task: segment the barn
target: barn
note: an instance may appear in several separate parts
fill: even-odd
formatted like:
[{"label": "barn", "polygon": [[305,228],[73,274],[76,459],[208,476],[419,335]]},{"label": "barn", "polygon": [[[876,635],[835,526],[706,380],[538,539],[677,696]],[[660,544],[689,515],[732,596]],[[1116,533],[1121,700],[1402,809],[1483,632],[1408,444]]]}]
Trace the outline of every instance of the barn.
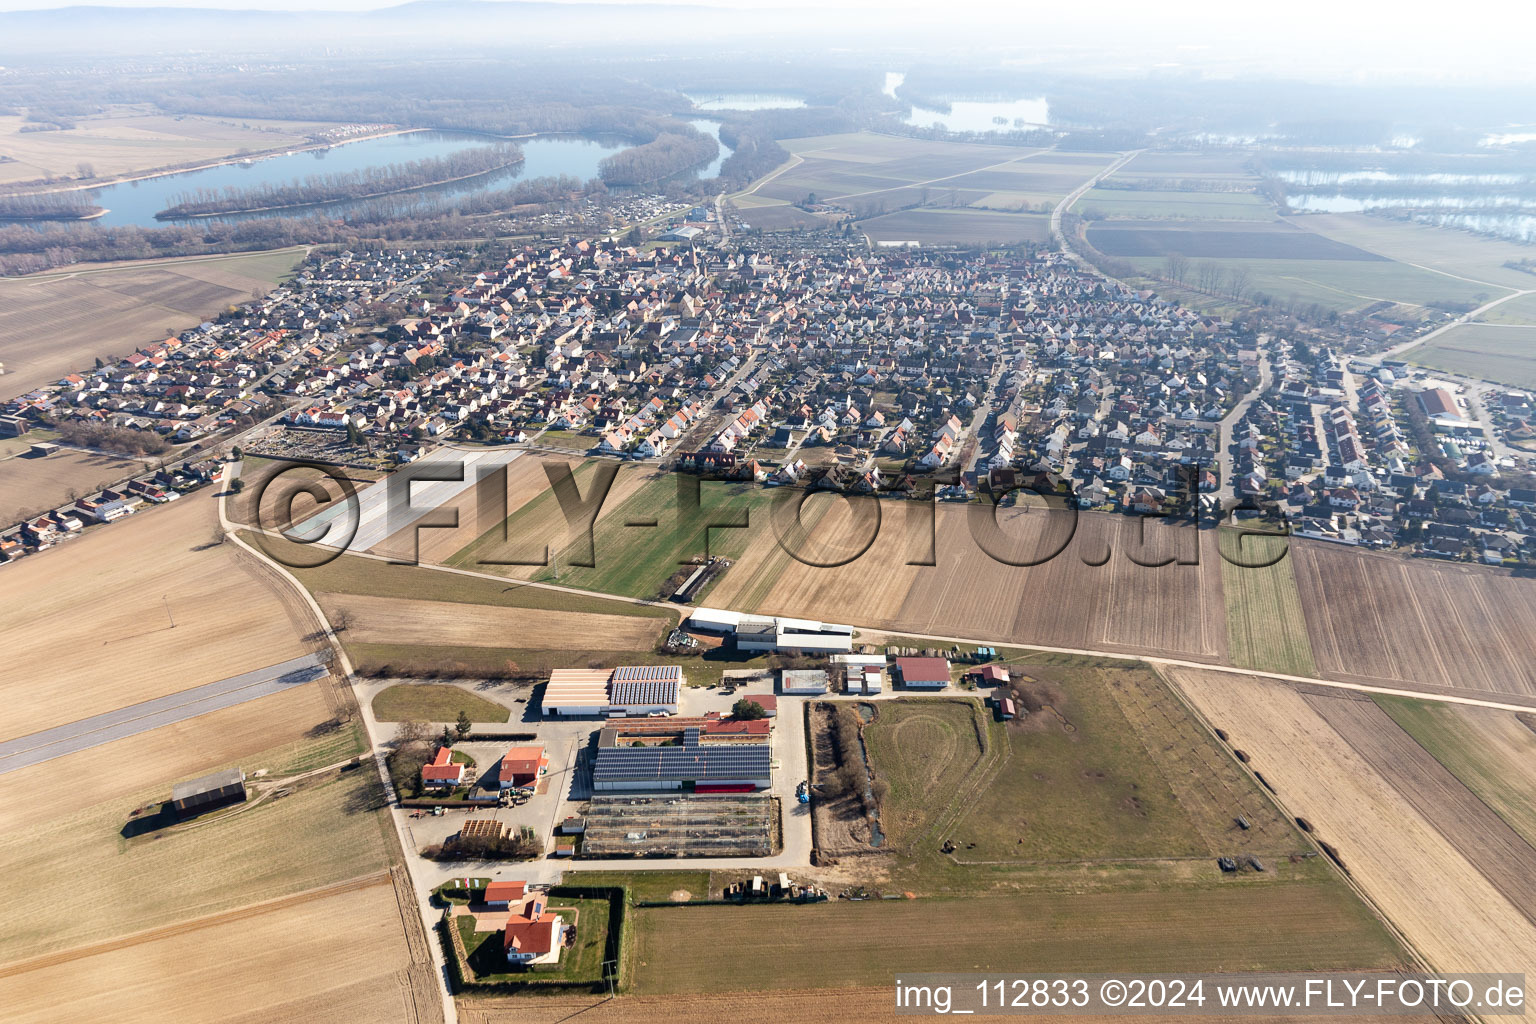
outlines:
[{"label": "barn", "polygon": [[224,806],[242,802],[246,799],[245,776],[239,767],[217,772],[189,781],[176,784],[173,788],[171,803],[172,808],[179,817],[188,817]]},{"label": "barn", "polygon": [[904,688],[931,690],[942,689],[948,686],[950,682],[949,661],[940,657],[900,657],[895,660],[895,671],[897,679]]}]

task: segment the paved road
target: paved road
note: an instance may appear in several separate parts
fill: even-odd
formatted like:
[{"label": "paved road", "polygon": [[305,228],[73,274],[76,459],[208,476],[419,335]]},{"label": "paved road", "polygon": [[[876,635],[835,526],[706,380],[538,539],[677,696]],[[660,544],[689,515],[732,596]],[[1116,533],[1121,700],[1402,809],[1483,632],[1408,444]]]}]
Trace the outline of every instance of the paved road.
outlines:
[{"label": "paved road", "polygon": [[1220,422],[1217,443],[1219,475],[1220,479],[1217,497],[1223,501],[1235,498],[1233,475],[1233,459],[1231,448],[1233,441],[1233,428],[1242,418],[1257,398],[1269,389],[1273,380],[1271,365],[1267,350],[1261,349],[1259,358],[1260,381]]},{"label": "paved road", "polygon": [[0,775],[72,753],[282,691],[321,678],[326,672],[325,662],[313,654],[88,718],[0,744]]},{"label": "paved road", "polygon": [[[1424,344],[1457,327],[1473,323],[1483,314],[1493,308],[1518,297],[1536,293],[1536,289],[1515,290],[1487,303],[1425,334],[1393,346],[1373,355],[1354,357],[1364,362],[1378,364],[1384,360],[1392,358],[1410,349]],[[1489,287],[1506,287],[1498,285],[1489,284]]]},{"label": "paved road", "polygon": [[1100,182],[1120,169],[1143,151],[1135,150],[1125,155],[1079,186],[1066,196],[1053,208],[1050,218],[1050,232],[1053,240],[1063,252],[1082,268],[1112,281],[1072,248],[1067,239],[1062,228],[1063,215],[1087,192]]}]

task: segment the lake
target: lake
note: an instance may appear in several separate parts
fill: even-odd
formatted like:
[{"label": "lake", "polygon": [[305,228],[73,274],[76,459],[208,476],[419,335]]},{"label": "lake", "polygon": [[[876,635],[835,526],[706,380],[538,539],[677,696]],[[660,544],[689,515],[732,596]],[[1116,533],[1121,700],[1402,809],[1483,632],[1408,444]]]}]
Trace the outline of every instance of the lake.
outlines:
[{"label": "lake", "polygon": [[[89,191],[92,202],[110,211],[89,225],[154,227],[176,222],[155,220],[156,213],[172,205],[182,193],[201,188],[249,187],[253,185],[289,183],[313,175],[354,171],[387,164],[442,157],[469,149],[490,146],[502,141],[487,136],[441,131],[418,131],[345,143],[325,149],[294,151],[282,155],[122,183]],[[598,176],[598,162],[631,144],[619,138],[552,135],[516,140],[526,158],[521,165],[459,182],[423,190],[421,194],[435,199],[459,197],[505,187],[518,180],[568,174],[584,181]],[[351,200],[294,210],[238,215],[227,219],[244,219],[275,216],[300,216],[312,213],[341,216],[366,201]]]},{"label": "lake", "polygon": [[[1044,97],[1007,100],[951,100],[949,112],[914,105],[903,123],[917,127],[938,127],[950,132],[986,132],[1009,131],[1030,127],[1041,127],[1049,124],[1049,105]],[[901,72],[886,72],[882,94],[898,100],[897,89],[905,82],[906,74]]]}]

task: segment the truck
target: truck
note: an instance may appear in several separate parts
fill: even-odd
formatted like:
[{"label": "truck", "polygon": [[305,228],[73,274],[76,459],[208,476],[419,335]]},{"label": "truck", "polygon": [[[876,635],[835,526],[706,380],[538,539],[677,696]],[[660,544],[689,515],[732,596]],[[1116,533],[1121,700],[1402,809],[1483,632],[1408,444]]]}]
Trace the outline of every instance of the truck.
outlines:
[{"label": "truck", "polygon": [[802,780],[797,787],[796,793],[797,799],[800,804],[809,804],[810,798],[807,781]]}]

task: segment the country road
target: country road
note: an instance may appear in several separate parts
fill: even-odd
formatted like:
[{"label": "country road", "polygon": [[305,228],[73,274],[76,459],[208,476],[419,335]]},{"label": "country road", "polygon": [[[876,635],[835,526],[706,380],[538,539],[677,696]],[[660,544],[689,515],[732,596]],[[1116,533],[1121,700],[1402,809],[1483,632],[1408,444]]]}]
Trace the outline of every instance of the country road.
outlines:
[{"label": "country road", "polygon": [[1050,233],[1053,240],[1078,265],[1100,276],[1106,276],[1073,249],[1068,242],[1062,229],[1063,216],[1084,195],[1101,181],[1119,170],[1140,154],[1144,150],[1135,150],[1126,154],[1068,194],[1053,208],[1050,218]]}]

